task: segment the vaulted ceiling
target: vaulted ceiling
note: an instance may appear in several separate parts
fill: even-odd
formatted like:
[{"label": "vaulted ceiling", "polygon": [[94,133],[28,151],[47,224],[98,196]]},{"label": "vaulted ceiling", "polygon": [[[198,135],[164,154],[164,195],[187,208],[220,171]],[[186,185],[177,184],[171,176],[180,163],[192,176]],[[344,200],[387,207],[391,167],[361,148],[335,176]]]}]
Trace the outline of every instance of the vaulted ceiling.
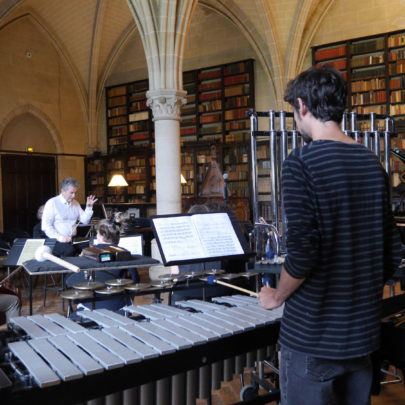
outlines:
[{"label": "vaulted ceiling", "polygon": [[[0,0],[0,36],[2,29],[22,18],[30,18],[51,40],[73,73],[84,98],[89,102],[89,94],[93,92],[99,93],[102,88],[116,58],[132,35],[137,35],[137,28],[126,0]],[[270,80],[278,79],[289,75],[288,71],[296,68],[297,64],[302,64],[304,50],[300,52],[300,41],[308,41],[312,34],[307,22],[313,18],[319,19],[319,15],[334,1],[332,0],[199,0],[199,6],[209,8],[229,19],[238,26],[257,51],[259,59],[267,71]],[[158,4],[161,0],[148,0]]]}]

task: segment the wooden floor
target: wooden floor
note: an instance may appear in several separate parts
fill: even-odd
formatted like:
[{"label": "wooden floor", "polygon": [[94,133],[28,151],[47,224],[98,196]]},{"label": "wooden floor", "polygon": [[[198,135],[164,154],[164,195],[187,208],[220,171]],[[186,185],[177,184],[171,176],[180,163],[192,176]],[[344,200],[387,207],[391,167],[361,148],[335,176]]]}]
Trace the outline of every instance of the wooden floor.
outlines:
[{"label": "wooden floor", "polygon": [[[46,303],[46,307],[43,307],[43,290],[44,280],[42,276],[35,278],[36,282],[36,288],[34,289],[33,310],[34,314],[57,312],[66,315],[66,307],[64,312],[62,309],[62,301],[56,291],[48,291]],[[223,382],[220,390],[213,391],[212,398],[212,405],[226,405],[239,402],[240,398],[241,384],[237,375],[232,382]],[[372,396],[372,405],[398,405],[405,404],[405,387],[403,383],[398,384],[390,384],[382,386],[380,396]],[[26,281],[23,277],[19,281],[22,287],[23,298],[22,315],[29,315],[29,309],[26,286]],[[135,304],[148,303],[151,301],[151,296],[136,297]],[[206,405],[207,401],[203,400],[197,400],[197,405]],[[249,372],[245,373],[245,383],[249,384]],[[141,280],[146,276],[141,271]],[[50,279],[47,283],[50,284]]]}]

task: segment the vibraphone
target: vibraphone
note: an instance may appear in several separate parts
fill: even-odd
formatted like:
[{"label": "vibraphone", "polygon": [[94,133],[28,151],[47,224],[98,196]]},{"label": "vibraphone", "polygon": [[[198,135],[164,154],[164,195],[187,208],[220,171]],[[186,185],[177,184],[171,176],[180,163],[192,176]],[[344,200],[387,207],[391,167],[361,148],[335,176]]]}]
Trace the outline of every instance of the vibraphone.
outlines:
[{"label": "vibraphone", "polygon": [[[221,381],[230,381],[234,373],[241,374],[244,367],[252,367],[257,360],[263,360],[267,348],[276,343],[282,309],[267,311],[261,308],[256,298],[238,295],[218,298],[212,303],[196,300],[177,302],[181,308],[157,304],[125,307],[133,316],[126,317],[107,310],[84,311],[80,313],[83,322],[77,323],[58,314],[37,315],[12,319],[10,329],[1,335],[0,396],[5,404],[71,404],[88,402],[88,404],[174,405],[195,404],[195,398],[209,398],[211,389],[219,389]],[[273,397],[278,400],[278,390],[274,390]]]}]

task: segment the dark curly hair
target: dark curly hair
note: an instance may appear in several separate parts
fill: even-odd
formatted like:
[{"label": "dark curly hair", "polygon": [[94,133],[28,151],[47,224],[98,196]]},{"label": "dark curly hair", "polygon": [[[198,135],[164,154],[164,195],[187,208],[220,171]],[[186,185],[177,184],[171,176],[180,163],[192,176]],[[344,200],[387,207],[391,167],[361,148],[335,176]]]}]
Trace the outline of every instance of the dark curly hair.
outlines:
[{"label": "dark curly hair", "polygon": [[330,121],[334,121],[340,124],[346,104],[346,97],[347,95],[346,84],[340,72],[332,66],[328,65],[323,65],[319,67],[313,67],[301,73],[287,84],[284,99],[287,102],[297,111],[299,110],[298,98],[301,98],[303,102],[314,117],[323,122]]}]

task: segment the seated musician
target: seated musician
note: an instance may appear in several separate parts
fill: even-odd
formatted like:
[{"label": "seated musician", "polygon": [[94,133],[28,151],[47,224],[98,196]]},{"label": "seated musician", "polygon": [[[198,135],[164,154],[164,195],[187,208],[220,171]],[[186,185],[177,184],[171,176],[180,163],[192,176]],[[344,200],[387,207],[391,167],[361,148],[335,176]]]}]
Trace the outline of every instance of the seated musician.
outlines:
[{"label": "seated musician", "polygon": [[93,212],[92,208],[97,199],[92,195],[88,196],[85,210],[82,209],[79,203],[75,199],[79,186],[78,182],[74,179],[69,177],[64,179],[62,182],[60,195],[52,198],[47,201],[44,208],[42,220],[42,229],[48,238],[55,238],[57,241],[53,250],[53,254],[60,257],[69,256],[73,256],[77,253],[73,244],[72,246],[72,238],[76,233],[76,229],[78,221],[84,224],[88,224],[92,216]]},{"label": "seated musician", "polygon": [[[118,246],[120,235],[120,223],[113,220],[100,220],[96,227],[97,233],[96,240],[94,240],[93,245],[101,249],[108,246]],[[95,271],[95,281],[106,281],[115,278],[125,278],[126,271],[128,271],[132,279],[135,283],[139,283],[139,276],[136,268],[125,270],[119,269],[104,271]],[[104,308],[112,310],[118,310],[127,304],[123,296],[118,296],[110,299],[96,301],[95,305],[96,309]],[[74,284],[87,281],[83,272],[80,272],[69,276],[66,281],[66,285],[72,288]],[[87,308],[91,306],[86,303]]]},{"label": "seated musician", "polygon": [[[121,231],[122,218],[119,215],[110,220],[102,220],[96,225],[97,235],[95,242],[94,240],[94,245],[99,248],[110,246],[117,247],[119,243]],[[139,283],[139,276],[136,268],[132,268],[127,270],[111,270],[110,273],[114,274],[118,278],[123,278],[126,272],[128,271],[134,283]],[[125,249],[121,247],[121,249],[127,250]]]},{"label": "seated musician", "polygon": [[45,233],[41,228],[42,224],[42,218],[44,209],[44,205],[41,205],[38,209],[37,214],[37,218],[39,221],[33,228],[33,238],[38,239],[43,239],[47,238],[46,234]]}]

